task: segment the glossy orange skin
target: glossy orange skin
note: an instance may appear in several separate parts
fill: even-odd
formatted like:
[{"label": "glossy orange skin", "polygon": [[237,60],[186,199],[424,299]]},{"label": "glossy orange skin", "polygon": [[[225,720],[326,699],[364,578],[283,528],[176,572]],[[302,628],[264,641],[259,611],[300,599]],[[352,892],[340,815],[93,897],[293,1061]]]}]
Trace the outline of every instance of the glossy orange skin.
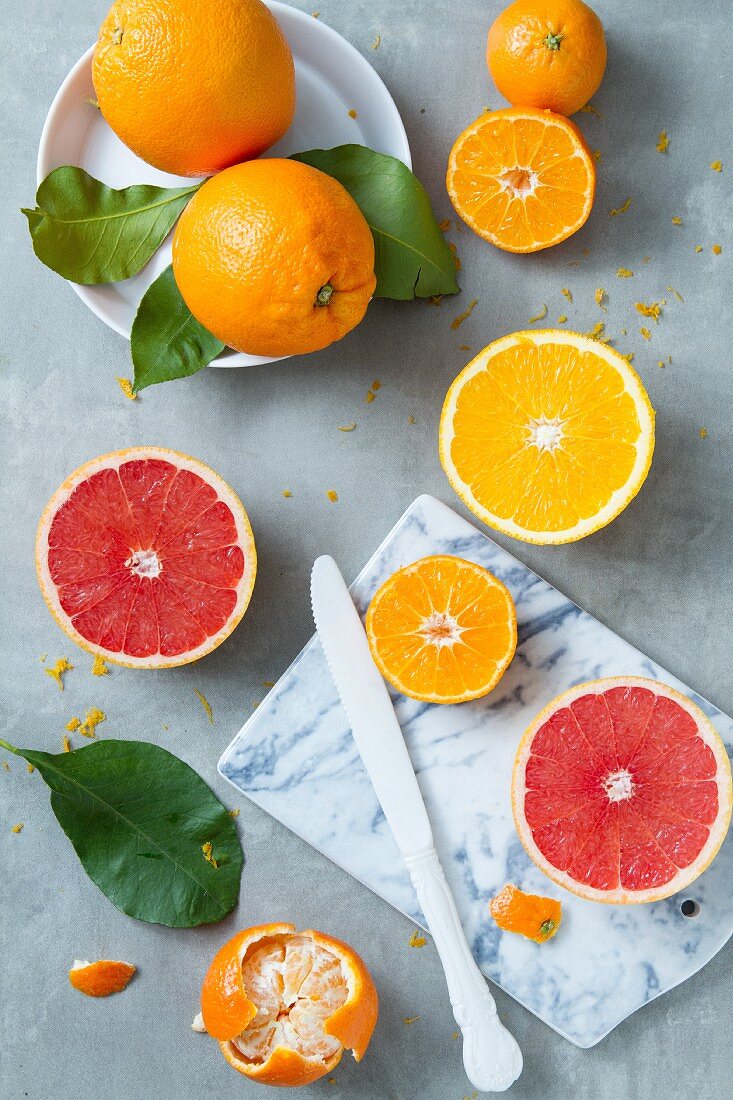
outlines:
[{"label": "glossy orange skin", "polygon": [[486,55],[488,68],[499,91],[514,106],[535,107],[566,115],[573,115],[590,100],[600,86],[606,66],[607,52],[603,27],[595,12],[580,0],[515,0],[497,18],[489,30]]},{"label": "glossy orange skin", "polygon": [[[318,351],[344,336],[362,320],[375,287],[373,238],[367,223],[353,199],[339,182],[314,168],[292,160],[269,158],[233,166],[208,180],[188,204],[178,222],[173,236],[173,269],[178,287],[192,314],[223,343],[242,352],[271,356],[283,356]],[[331,290],[326,304],[318,304],[317,297],[326,286]]]},{"label": "glossy orange skin", "polygon": [[116,0],[100,29],[93,61],[93,84],[102,115],[121,140],[142,159],[164,171],[183,176],[205,175],[262,153],[282,137],[290,125],[295,111],[295,75],[291,51],[273,15],[260,0]]},{"label": "glossy orange skin", "polygon": [[70,983],[74,988],[88,996],[95,997],[104,997],[124,990],[129,983],[136,971],[136,966],[120,961],[100,960],[83,967],[72,968],[69,972]]},{"label": "glossy orange skin", "polygon": [[[556,899],[535,895],[527,894],[512,884],[507,884],[490,903],[490,914],[500,928],[522,935],[538,943],[543,943],[557,933],[562,917],[561,903]],[[552,922],[552,927],[545,932],[540,931],[547,922]]]},{"label": "glossy orange skin", "polygon": [[340,1060],[344,1049],[351,1049],[356,1061],[360,1061],[368,1046],[378,1018],[378,995],[369,971],[361,958],[349,945],[314,929],[299,934],[311,937],[314,943],[328,950],[339,958],[348,974],[349,998],[326,1022],[324,1030],[342,1043],[342,1049],[326,1061],[306,1058],[297,1051],[282,1047],[276,1048],[263,1064],[253,1063],[244,1058],[232,1041],[256,1015],[257,1009],[247,996],[240,965],[250,945],[266,937],[297,934],[294,924],[274,923],[249,928],[238,933],[217,952],[204,979],[201,996],[201,1010],[206,1031],[218,1040],[224,1058],[238,1072],[260,1083],[285,1087],[294,1087],[312,1083],[333,1070]]}]

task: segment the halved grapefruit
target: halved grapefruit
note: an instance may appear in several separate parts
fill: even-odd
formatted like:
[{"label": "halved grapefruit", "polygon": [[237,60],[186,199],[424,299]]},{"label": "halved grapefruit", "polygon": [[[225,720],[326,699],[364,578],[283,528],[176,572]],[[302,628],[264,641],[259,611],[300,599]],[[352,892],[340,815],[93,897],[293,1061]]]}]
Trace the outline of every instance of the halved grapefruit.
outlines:
[{"label": "halved grapefruit", "polygon": [[730,823],[732,798],[731,770],[724,744],[705,714],[686,697],[662,683],[645,678],[621,677],[581,684],[550,703],[531,724],[521,740],[514,765],[511,802],[518,834],[529,856],[553,881],[587,900],[624,904],[657,901],[684,889],[708,867],[722,843]]},{"label": "halved grapefruit", "polygon": [[249,603],[257,569],[253,532],[241,501],[217,473],[194,458],[160,447],[141,447],[106,454],[90,461],[72,473],[53,495],[40,520],[36,543],[36,564],[40,586],[47,605],[63,630],[82,648],[127,667],[162,668],[193,662],[217,647],[237,625]]}]

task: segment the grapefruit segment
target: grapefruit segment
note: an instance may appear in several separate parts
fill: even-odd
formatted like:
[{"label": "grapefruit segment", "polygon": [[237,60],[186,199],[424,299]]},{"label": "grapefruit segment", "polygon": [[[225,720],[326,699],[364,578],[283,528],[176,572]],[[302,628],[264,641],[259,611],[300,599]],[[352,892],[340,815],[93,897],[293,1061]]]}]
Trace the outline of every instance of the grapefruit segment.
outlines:
[{"label": "grapefruit segment", "polygon": [[256,560],[253,536],[245,510],[233,491],[216,473],[197,460],[164,448],[142,447],[101,456],[75,471],[54,494],[40,521],[36,546],[37,571],[44,598],[57,621],[77,644],[113,662],[134,667],[158,668],[188,663],[210,652],[230,634],[248,606],[255,578]]},{"label": "grapefruit segment", "polygon": [[731,817],[732,790],[730,765],[724,746],[708,718],[687,698],[660,682],[633,677],[602,680],[578,686],[548,705],[527,730],[518,749],[512,780],[512,803],[517,830],[530,857],[554,881],[586,899],[626,904],[659,900],[685,888],[708,866],[724,839]]}]

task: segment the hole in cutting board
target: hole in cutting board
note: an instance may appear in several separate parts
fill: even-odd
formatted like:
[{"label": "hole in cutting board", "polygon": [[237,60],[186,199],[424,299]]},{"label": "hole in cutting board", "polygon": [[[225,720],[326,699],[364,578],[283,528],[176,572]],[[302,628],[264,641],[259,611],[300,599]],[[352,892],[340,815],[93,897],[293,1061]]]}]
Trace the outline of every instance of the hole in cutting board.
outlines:
[{"label": "hole in cutting board", "polygon": [[698,916],[701,910],[700,904],[691,899],[686,899],[681,903],[680,910],[683,916],[691,918]]}]

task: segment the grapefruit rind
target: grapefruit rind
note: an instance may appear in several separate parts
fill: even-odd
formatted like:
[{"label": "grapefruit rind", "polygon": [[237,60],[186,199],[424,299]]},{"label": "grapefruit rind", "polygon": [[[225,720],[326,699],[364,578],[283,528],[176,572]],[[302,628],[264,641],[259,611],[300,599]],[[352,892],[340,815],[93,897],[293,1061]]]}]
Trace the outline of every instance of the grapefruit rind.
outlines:
[{"label": "grapefruit rind", "polygon": [[[487,525],[502,533],[529,543],[541,545],[557,545],[576,541],[597,531],[611,523],[637,495],[647,476],[654,452],[654,433],[655,413],[641,379],[626,360],[611,348],[583,334],[558,330],[520,330],[492,342],[474,357],[453,381],[446,395],[439,423],[439,457],[445,473],[453,489],[468,508]],[[451,447],[455,435],[453,424],[458,399],[463,385],[487,367],[493,357],[507,349],[522,343],[531,343],[537,346],[553,342],[574,346],[579,352],[589,352],[603,358],[619,371],[625,383],[626,392],[633,398],[641,429],[636,445],[637,457],[632,472],[626,483],[613,493],[604,507],[593,516],[563,530],[539,531],[528,529],[491,512],[476,499],[470,485],[459,475],[451,456]]]},{"label": "grapefruit rind", "polygon": [[[638,904],[658,901],[684,890],[707,869],[719,850],[727,834],[733,805],[733,785],[730,762],[724,745],[717,731],[703,711],[684,695],[663,683],[646,677],[611,677],[580,684],[554,699],[538,715],[524,733],[518,747],[513,768],[511,791],[512,810],[516,829],[523,847],[536,866],[554,882],[583,899],[610,904]],[[591,886],[585,886],[551,864],[542,853],[535,842],[523,811],[526,790],[525,771],[533,740],[537,732],[552,714],[584,695],[603,693],[613,687],[635,687],[646,688],[679,704],[695,721],[699,736],[714,754],[717,766],[718,812],[706,842],[694,861],[661,887],[639,891],[615,890],[600,890]]]},{"label": "grapefruit rind", "polygon": [[[81,649],[122,667],[155,669],[175,667],[194,662],[211,652],[227,638],[239,623],[249,604],[255,581],[257,562],[253,532],[244,506],[230,486],[210,466],[184,453],[156,446],[141,446],[108,453],[88,461],[70,474],[54,493],[43,511],[37,531],[35,552],[37,576],[43,597],[49,610],[59,626]],[[126,654],[122,655],[90,641],[78,632],[61,607],[56,588],[48,568],[48,536],[55,514],[77,486],[99,470],[118,467],[131,459],[159,458],[197,474],[213,488],[232,513],[245,561],[245,568],[237,586],[237,603],[233,612],[222,628],[195,648],[182,654],[166,657],[160,654],[139,658]]]}]

